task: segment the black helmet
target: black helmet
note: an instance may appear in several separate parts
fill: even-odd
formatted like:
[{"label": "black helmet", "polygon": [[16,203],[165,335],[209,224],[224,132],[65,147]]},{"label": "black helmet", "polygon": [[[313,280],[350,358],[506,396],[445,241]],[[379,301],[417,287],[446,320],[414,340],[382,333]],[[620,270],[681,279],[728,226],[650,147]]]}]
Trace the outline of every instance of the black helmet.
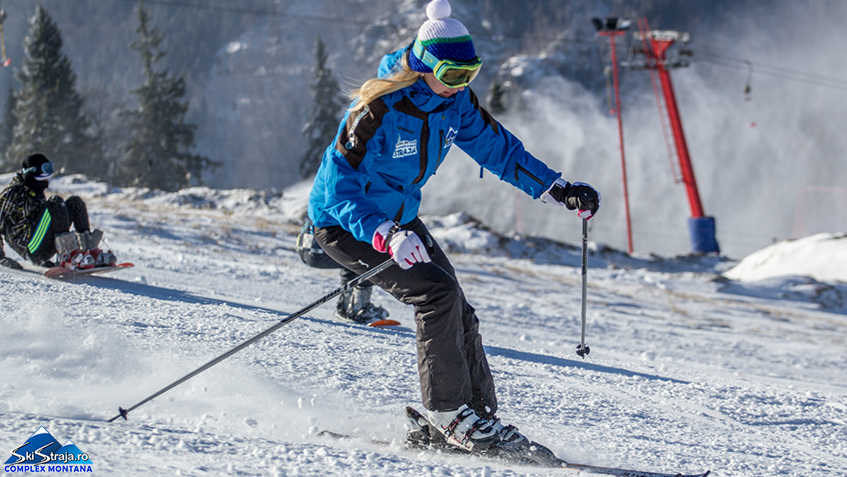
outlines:
[{"label": "black helmet", "polygon": [[55,174],[53,163],[42,154],[37,153],[27,156],[22,162],[22,173],[27,179],[31,178],[38,181],[47,181]]}]

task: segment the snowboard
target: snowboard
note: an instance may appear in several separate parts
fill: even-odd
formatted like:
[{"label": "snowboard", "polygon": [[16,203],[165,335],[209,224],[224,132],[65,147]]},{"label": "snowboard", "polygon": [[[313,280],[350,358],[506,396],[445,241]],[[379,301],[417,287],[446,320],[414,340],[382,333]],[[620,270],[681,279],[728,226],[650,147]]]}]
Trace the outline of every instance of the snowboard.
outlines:
[{"label": "snowboard", "polygon": [[[430,424],[426,417],[412,407],[407,407],[405,412],[412,428],[407,432],[405,445],[407,449],[471,455],[487,459],[502,461],[516,464],[548,468],[571,469],[588,473],[610,475],[621,477],[707,477],[711,471],[694,474],[668,473],[595,466],[571,463],[559,458],[548,448],[535,442],[524,440],[518,443],[501,443],[480,451],[469,451],[447,443],[443,435]],[[353,437],[329,431],[322,431],[317,435],[337,439],[352,439]],[[377,440],[368,440],[372,443],[381,446],[390,446],[389,442]]]},{"label": "snowboard", "polygon": [[70,269],[62,267],[53,267],[44,272],[45,276],[52,279],[70,279],[82,276],[109,273],[120,270],[134,267],[133,263],[124,262],[113,266],[95,267],[90,269],[78,270]]},{"label": "snowboard", "polygon": [[371,322],[366,325],[368,327],[384,327],[399,326],[402,324],[396,320],[386,319],[382,319],[384,320],[379,320]]}]

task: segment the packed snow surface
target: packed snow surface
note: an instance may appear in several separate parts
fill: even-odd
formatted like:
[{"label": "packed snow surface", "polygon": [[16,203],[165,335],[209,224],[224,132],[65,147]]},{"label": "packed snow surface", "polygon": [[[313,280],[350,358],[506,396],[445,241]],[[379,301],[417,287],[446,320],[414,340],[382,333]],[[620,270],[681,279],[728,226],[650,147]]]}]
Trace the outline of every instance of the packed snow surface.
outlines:
[{"label": "packed snow surface", "polygon": [[[190,380],[110,423],[120,407],[128,408],[331,291],[340,284],[337,271],[311,269],[302,264],[293,245],[305,210],[308,183],[285,191],[190,189],[176,193],[113,188],[72,176],[53,181],[50,189],[64,196],[77,193],[86,199],[94,226],[105,230],[106,245],[136,267],[106,276],[67,281],[49,281],[30,263],[25,271],[0,270],[0,439],[3,461],[41,425],[61,442],[71,441],[91,458],[95,475],[448,476],[576,475],[574,471],[533,468],[470,457],[414,452],[403,448],[405,405],[421,408],[416,366],[412,309],[377,291],[373,299],[403,325],[388,329],[371,329],[334,321],[332,301]],[[777,244],[736,263],[717,257],[631,256],[590,243],[586,341],[592,352],[583,360],[574,353],[580,338],[580,248],[537,238],[499,236],[464,214],[425,218],[438,242],[449,252],[469,301],[475,306],[498,391],[501,418],[570,462],[668,472],[712,472],[716,476],[780,476],[847,475],[847,286],[843,283],[847,240],[832,234]],[[317,436],[324,429],[359,437],[348,442]],[[395,442],[389,446],[372,445],[370,438]]]}]

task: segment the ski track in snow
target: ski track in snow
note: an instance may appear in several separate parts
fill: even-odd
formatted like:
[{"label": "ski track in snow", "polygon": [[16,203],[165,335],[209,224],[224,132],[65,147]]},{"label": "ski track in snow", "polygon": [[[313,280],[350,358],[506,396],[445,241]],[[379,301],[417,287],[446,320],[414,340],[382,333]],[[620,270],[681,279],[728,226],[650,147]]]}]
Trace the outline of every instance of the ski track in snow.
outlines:
[{"label": "ski track in snow", "polygon": [[[368,329],[332,320],[334,300],[129,414],[129,421],[103,422],[134,404],[339,286],[338,271],[310,269],[301,263],[293,245],[303,207],[303,186],[280,197],[226,196],[207,190],[169,196],[130,190],[112,190],[73,178],[53,183],[63,196],[78,192],[88,201],[92,224],[106,231],[106,241],[122,261],[135,262],[134,269],[68,282],[47,280],[31,266],[25,271],[0,270],[2,341],[0,348],[0,441],[9,453],[42,425],[62,443],[69,439],[91,457],[95,475],[217,475],[496,476],[575,475],[575,471],[532,468],[474,458],[408,451],[402,447],[406,404],[421,409],[411,309],[376,291],[373,298],[403,324],[397,329]],[[642,267],[611,266],[600,252],[592,254],[589,273],[587,342],[592,352],[584,361],[574,354],[580,331],[580,289],[579,250],[566,251],[568,265],[497,255],[450,253],[467,296],[477,310],[500,401],[499,416],[564,459],[579,463],[656,471],[712,472],[717,476],[763,476],[847,475],[847,321],[843,302],[820,307],[801,279],[768,286],[733,282],[683,260]],[[315,435],[323,429],[359,436],[362,440],[332,441]],[[371,438],[395,442],[386,448],[367,442]]]}]

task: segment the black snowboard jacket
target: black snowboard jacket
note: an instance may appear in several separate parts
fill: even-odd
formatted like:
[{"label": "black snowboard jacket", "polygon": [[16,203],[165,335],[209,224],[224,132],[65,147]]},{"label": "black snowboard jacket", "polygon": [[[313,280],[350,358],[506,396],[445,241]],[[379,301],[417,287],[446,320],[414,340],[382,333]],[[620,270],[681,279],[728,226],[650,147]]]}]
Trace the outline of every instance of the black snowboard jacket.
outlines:
[{"label": "black snowboard jacket", "polygon": [[9,186],[0,193],[0,257],[6,256],[3,249],[3,238],[21,257],[28,258],[27,247],[33,236],[37,227],[46,202],[46,198],[43,192],[37,193],[29,188],[25,183],[23,179],[19,173],[13,179]]}]

